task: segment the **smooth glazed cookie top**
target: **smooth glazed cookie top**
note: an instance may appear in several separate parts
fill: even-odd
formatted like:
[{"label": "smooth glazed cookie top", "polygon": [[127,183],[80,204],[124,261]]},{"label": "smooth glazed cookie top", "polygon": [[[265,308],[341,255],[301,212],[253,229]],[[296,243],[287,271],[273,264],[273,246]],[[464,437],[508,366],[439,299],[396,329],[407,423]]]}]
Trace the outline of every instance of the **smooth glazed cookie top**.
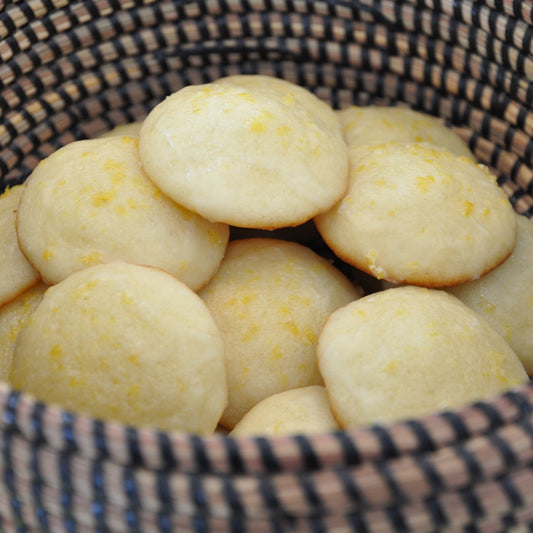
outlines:
[{"label": "smooth glazed cookie top", "polygon": [[332,109],[309,92],[304,99],[300,95],[303,89],[281,80],[263,77],[262,83],[254,80],[243,84],[237,79],[186,87],[169,96],[152,110],[144,121],[140,135],[140,153],[144,169],[152,181],[178,203],[210,220],[243,227],[270,229],[301,224],[331,207],[344,193],[347,183],[348,156],[339,121]]},{"label": "smooth glazed cookie top", "polygon": [[367,145],[350,149],[350,170],[348,190],[342,200],[330,211],[315,218],[317,228],[326,242],[340,258],[379,279],[437,288],[451,286],[480,277],[503,262],[512,252],[516,239],[516,217],[506,195],[485,167],[433,145],[413,143],[389,143],[381,145]]},{"label": "smooth glazed cookie top", "polygon": [[16,230],[16,214],[21,196],[24,189],[24,185],[18,185],[6,190],[0,197],[0,306],[10,301],[27,289],[40,281],[41,276],[24,255],[21,250],[18,242]]},{"label": "smooth glazed cookie top", "polygon": [[162,268],[197,290],[211,277],[219,265],[229,238],[229,228],[223,224],[214,224],[178,205],[162,193],[144,174],[138,154],[138,139],[126,136],[116,136],[111,138],[77,141],[65,146],[40,163],[33,172],[26,183],[17,215],[17,229],[20,246],[30,261],[48,283],[56,283],[72,273],[92,265],[118,260]]},{"label": "smooth glazed cookie top", "polygon": [[73,274],[47,290],[37,308],[19,334],[15,346],[11,382],[15,388],[31,393],[41,400],[106,420],[114,419],[129,424],[207,434],[213,432],[226,404],[227,393],[223,340],[210,314],[198,296],[184,284],[163,270],[120,262],[111,262],[87,268]]},{"label": "smooth glazed cookie top", "polygon": [[320,334],[317,350],[320,370],[328,393],[333,414],[342,428],[410,418],[449,408],[456,408],[478,400],[489,398],[526,382],[528,377],[518,357],[500,335],[479,315],[463,304],[460,300],[444,291],[408,286],[387,290],[366,296],[332,313]]}]

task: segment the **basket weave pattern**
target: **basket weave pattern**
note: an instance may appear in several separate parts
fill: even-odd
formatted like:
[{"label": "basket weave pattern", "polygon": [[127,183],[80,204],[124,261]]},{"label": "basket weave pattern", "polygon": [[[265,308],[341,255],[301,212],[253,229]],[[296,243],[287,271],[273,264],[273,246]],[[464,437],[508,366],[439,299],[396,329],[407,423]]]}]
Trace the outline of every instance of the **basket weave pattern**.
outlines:
[{"label": "basket weave pattern", "polygon": [[[406,105],[441,117],[465,139],[476,156],[493,169],[518,213],[533,215],[533,3],[528,0],[404,0],[205,0],[201,1],[99,0],[72,2],[60,0],[0,1],[0,172],[3,188],[23,181],[39,161],[67,142],[93,136],[118,124],[141,119],[161,98],[185,85],[205,82],[234,73],[260,73],[282,77],[308,88],[337,108],[355,104]],[[204,438],[105,423],[47,406],[0,383],[0,530],[13,532],[246,532],[319,531],[390,532],[520,532],[533,530],[533,388],[529,385],[491,401],[402,423],[308,436],[231,439],[219,434]]]}]

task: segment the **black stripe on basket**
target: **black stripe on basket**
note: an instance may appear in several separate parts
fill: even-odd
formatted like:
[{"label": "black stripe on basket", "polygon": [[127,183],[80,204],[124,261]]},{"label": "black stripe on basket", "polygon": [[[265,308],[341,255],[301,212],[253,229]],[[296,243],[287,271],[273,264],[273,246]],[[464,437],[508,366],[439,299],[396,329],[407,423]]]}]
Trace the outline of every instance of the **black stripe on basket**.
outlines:
[{"label": "black stripe on basket", "polygon": [[191,502],[194,504],[195,508],[203,513],[209,512],[209,500],[204,490],[203,485],[203,480],[202,475],[196,474],[191,474],[189,477],[189,490]]},{"label": "black stripe on basket", "polygon": [[417,453],[428,452],[434,451],[436,448],[435,444],[430,434],[424,425],[419,421],[414,419],[406,421],[406,426],[411,429],[418,443]]},{"label": "black stripe on basket", "polygon": [[420,454],[421,455],[414,454],[413,458],[418,468],[423,474],[426,480],[430,486],[432,493],[438,493],[442,491],[446,488],[445,483],[442,477],[438,471],[434,466],[432,461],[427,458],[427,456]]},{"label": "black stripe on basket", "polygon": [[168,433],[160,431],[159,430],[156,434],[159,452],[163,463],[162,468],[169,469],[175,469],[179,468],[179,462],[177,457],[172,446]]},{"label": "black stripe on basket", "polygon": [[196,435],[189,435],[189,440],[196,464],[195,471],[199,473],[208,473],[212,471],[212,466],[209,457],[208,451],[204,440],[200,437]]},{"label": "black stripe on basket", "polygon": [[475,521],[485,516],[485,512],[478,499],[478,498],[473,490],[469,488],[465,488],[458,491],[458,496],[461,498],[462,502],[469,513],[472,520],[475,524]]},{"label": "black stripe on basket", "polygon": [[62,427],[63,449],[67,452],[74,452],[78,450],[78,446],[76,441],[75,428],[76,415],[70,412],[64,411],[62,414]]},{"label": "black stripe on basket", "polygon": [[375,425],[370,427],[371,432],[376,436],[382,450],[380,456],[382,457],[393,458],[399,455],[397,447],[391,435],[385,427],[379,425]]},{"label": "black stripe on basket", "polygon": [[140,498],[136,480],[133,469],[129,467],[124,467],[122,473],[122,486],[128,502],[127,508],[136,508],[141,506],[141,498]]},{"label": "black stripe on basket", "polygon": [[471,483],[474,483],[482,479],[482,474],[483,470],[478,461],[474,453],[468,450],[465,446],[460,443],[453,444],[453,448],[456,454],[462,461],[464,463],[467,474]]},{"label": "black stripe on basket", "polygon": [[440,531],[440,528],[443,528],[449,525],[449,521],[439,501],[439,497],[429,497],[431,498],[426,498],[423,502],[432,520],[435,531]]},{"label": "black stripe on basket", "polygon": [[355,440],[351,438],[345,431],[335,431],[331,434],[338,442],[340,446],[342,452],[343,458],[343,463],[349,466],[353,465],[357,465],[361,463],[361,455],[356,446]]},{"label": "black stripe on basket", "polygon": [[320,469],[321,465],[319,458],[313,449],[313,447],[308,438],[304,435],[296,435],[292,438],[296,443],[300,451],[300,457],[304,467],[307,470],[316,470]]},{"label": "black stripe on basket", "polygon": [[18,528],[24,528],[24,521],[21,510],[21,501],[19,498],[15,480],[15,473],[12,466],[13,462],[12,451],[12,441],[13,433],[10,431],[3,431],[1,435],[1,451],[3,459],[3,473],[2,477],[3,483],[9,494],[9,502]]},{"label": "black stripe on basket", "polygon": [[143,465],[144,461],[140,443],[137,429],[131,426],[125,428],[125,440],[126,440],[129,457],[128,463],[133,466]]},{"label": "black stripe on basket", "polygon": [[439,416],[448,424],[455,434],[455,441],[463,441],[467,439],[471,436],[469,430],[460,416],[452,411],[444,411]]},{"label": "black stripe on basket", "polygon": [[399,482],[395,477],[394,473],[391,469],[388,461],[384,460],[379,460],[374,463],[377,471],[382,478],[385,484],[388,488],[395,502],[402,504],[408,502],[409,498],[406,496],[401,487],[401,481]]},{"label": "black stripe on basket", "polygon": [[92,442],[95,447],[97,454],[97,458],[102,458],[109,457],[109,450],[107,444],[107,440],[105,428],[106,427],[105,423],[101,420],[97,419],[93,419],[91,424],[92,426]]},{"label": "black stripe on basket", "polygon": [[253,440],[258,448],[265,471],[269,472],[274,473],[282,471],[282,468],[276,457],[276,455],[272,449],[268,439],[263,437],[254,437]]},{"label": "black stripe on basket", "polygon": [[363,508],[369,506],[363,490],[358,487],[357,480],[357,476],[351,474],[349,469],[342,466],[334,469],[334,472],[339,479],[345,493],[353,503],[352,507],[358,508]]},{"label": "black stripe on basket", "polygon": [[237,443],[234,438],[228,437],[223,437],[222,442],[224,445],[226,452],[227,462],[231,471],[238,475],[246,473],[246,468],[245,463],[241,455],[239,447]]},{"label": "black stripe on basket", "polygon": [[[295,525],[296,521],[295,517],[290,513],[285,510],[282,501],[279,497],[273,484],[271,478],[268,474],[258,474],[257,479],[260,492],[264,506],[270,517],[280,517],[280,522],[285,522],[289,527]],[[281,527],[280,523],[276,520],[276,531],[284,531],[285,529]]]}]

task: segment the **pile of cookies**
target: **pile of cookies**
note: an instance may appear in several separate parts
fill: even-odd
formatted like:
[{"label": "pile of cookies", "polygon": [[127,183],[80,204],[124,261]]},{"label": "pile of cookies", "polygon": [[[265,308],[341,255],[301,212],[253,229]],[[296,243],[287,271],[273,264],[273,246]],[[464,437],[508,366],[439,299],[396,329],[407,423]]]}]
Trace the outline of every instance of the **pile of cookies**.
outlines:
[{"label": "pile of cookies", "polygon": [[[533,371],[533,291],[525,281],[533,275],[533,223],[517,214],[487,168],[478,164],[463,140],[435,118],[402,107],[352,107],[337,111],[302,87],[280,79],[256,75],[238,75],[180,89],[157,105],[142,122],[121,126],[97,138],[73,142],[39,163],[25,184],[10,188],[0,198],[2,277],[0,281],[0,378],[44,401],[103,419],[205,435],[218,429],[236,436],[324,431],[409,418],[487,398],[526,382]],[[374,279],[380,290],[369,290],[364,279]]]}]

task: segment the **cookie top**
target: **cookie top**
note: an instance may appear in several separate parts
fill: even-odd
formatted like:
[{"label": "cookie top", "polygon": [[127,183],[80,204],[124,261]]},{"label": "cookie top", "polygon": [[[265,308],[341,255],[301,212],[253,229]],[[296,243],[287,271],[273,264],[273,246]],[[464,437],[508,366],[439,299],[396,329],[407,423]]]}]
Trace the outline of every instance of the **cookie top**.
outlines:
[{"label": "cookie top", "polygon": [[317,228],[326,242],[340,258],[379,279],[437,288],[456,285],[479,277],[502,263],[512,252],[516,239],[516,217],[506,195],[486,168],[446,150],[425,144],[388,143],[384,145],[367,145],[350,149],[350,173],[348,189],[344,197],[332,210],[315,218]]},{"label": "cookie top", "polygon": [[230,241],[224,260],[214,277],[199,293],[213,316],[225,340],[227,376],[229,393],[228,406],[221,419],[221,424],[230,430],[251,407],[264,398],[285,390],[323,383],[316,364],[316,340],[326,318],[335,309],[359,297],[361,292],[326,260],[300,244],[281,240],[256,238]]},{"label": "cookie top", "polygon": [[236,437],[249,436],[269,436],[323,432],[340,429],[333,416],[330,409],[328,396],[326,390],[323,386],[316,385],[302,388],[293,389],[278,393],[263,400],[249,410],[229,434]]},{"label": "cookie top", "polygon": [[526,382],[528,377],[518,357],[500,335],[479,315],[470,309],[458,299],[444,291],[407,286],[387,290],[366,296],[334,312],[327,321],[320,335],[317,348],[319,367],[327,389],[333,414],[342,428],[411,418],[450,408],[456,408],[478,400],[486,399]]},{"label": "cookie top", "polygon": [[41,300],[44,293],[48,286],[41,282],[38,282],[6,304],[0,307],[0,380],[7,380],[11,372],[14,347],[18,333],[22,329]]},{"label": "cookie top", "polygon": [[146,172],[156,185],[177,202],[211,220],[242,227],[270,229],[301,224],[329,208],[342,196],[347,184],[348,156],[339,121],[332,108],[307,91],[288,82],[263,76],[259,78],[245,76],[201,85],[188,86],[171,95],[153,109],[144,120],[140,135],[140,154]]},{"label": "cookie top", "polygon": [[99,135],[98,138],[106,138],[116,136],[123,136],[138,137],[142,125],[142,121],[133,122],[124,124],[120,124],[114,127],[110,130]]},{"label": "cookie top", "polygon": [[24,185],[17,185],[5,191],[0,197],[0,306],[8,302],[38,282],[41,278],[39,273],[28,261],[19,247],[16,230],[16,214],[21,196],[24,189]]},{"label": "cookie top", "polygon": [[479,313],[503,336],[520,358],[529,375],[533,375],[533,284],[528,280],[533,280],[533,221],[524,216],[517,215],[517,234],[516,245],[510,257],[502,264],[487,274],[476,280],[447,289],[453,294],[463,301],[467,305]]},{"label": "cookie top", "polygon": [[167,197],[146,177],[139,160],[137,138],[116,136],[111,138],[77,141],[64,146],[39,164],[27,180],[17,215],[17,229],[20,246],[28,259],[49,283],[56,283],[72,273],[88,266],[114,260],[118,260],[163,268],[196,290],[210,278],[220,263],[229,237],[229,228],[223,224],[215,224],[177,204]]},{"label": "cookie top", "polygon": [[425,113],[402,107],[372,106],[352,106],[338,111],[345,138],[349,146],[357,146],[369,144],[382,144],[390,142],[424,142],[433,144],[449,150],[459,155],[475,160],[474,156],[464,141],[452,129],[447,127],[440,119]]},{"label": "cookie top", "polygon": [[15,346],[11,381],[14,387],[30,393],[44,401],[61,405],[65,408],[106,420],[114,419],[129,424],[204,434],[213,432],[226,403],[226,388],[223,340],[211,316],[200,298],[184,284],[163,270],[120,262],[112,262],[87,268],[73,274],[47,290],[37,308],[19,334]]}]

